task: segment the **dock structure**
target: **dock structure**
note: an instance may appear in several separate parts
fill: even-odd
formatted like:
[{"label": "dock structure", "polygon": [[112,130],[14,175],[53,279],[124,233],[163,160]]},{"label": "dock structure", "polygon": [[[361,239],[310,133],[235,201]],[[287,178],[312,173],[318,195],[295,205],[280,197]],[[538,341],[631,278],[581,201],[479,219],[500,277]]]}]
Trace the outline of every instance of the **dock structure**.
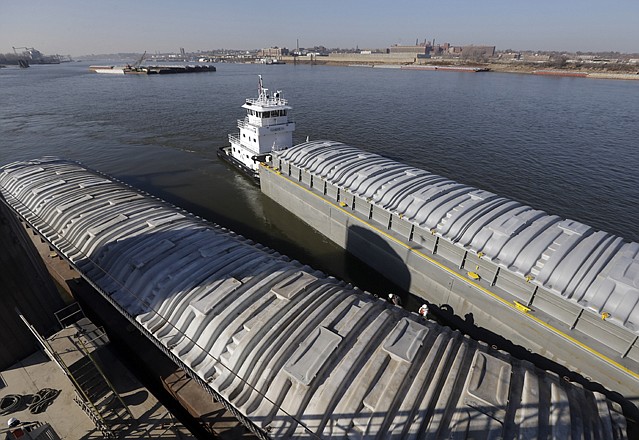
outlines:
[{"label": "dock structure", "polygon": [[503,197],[334,141],[311,141],[280,151],[273,151],[271,164],[260,168],[261,189],[265,194],[408,291],[459,316],[471,316],[475,324],[562,365],[569,370],[639,403],[639,245],[576,221],[563,219]]},{"label": "dock structure", "polygon": [[73,266],[125,317],[260,438],[566,438],[627,439],[626,420],[617,404],[598,392],[591,391],[420,316],[393,305],[142,192],[74,162],[46,158],[9,164],[0,169],[0,191],[16,214]]}]

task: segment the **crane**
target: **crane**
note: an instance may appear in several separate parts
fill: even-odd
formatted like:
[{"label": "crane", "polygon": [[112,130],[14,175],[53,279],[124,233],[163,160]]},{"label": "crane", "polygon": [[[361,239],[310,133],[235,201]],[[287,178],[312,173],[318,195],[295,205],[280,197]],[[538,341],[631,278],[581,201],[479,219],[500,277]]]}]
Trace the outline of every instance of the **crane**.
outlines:
[{"label": "crane", "polygon": [[12,47],[14,51],[14,52],[17,56],[17,52],[16,49],[24,49],[28,51],[29,50],[34,50],[34,49],[32,46],[31,48],[27,47]]},{"label": "crane", "polygon": [[135,68],[139,68],[144,59],[146,55],[146,51],[145,50],[143,54],[140,58],[134,65],[133,67]]}]

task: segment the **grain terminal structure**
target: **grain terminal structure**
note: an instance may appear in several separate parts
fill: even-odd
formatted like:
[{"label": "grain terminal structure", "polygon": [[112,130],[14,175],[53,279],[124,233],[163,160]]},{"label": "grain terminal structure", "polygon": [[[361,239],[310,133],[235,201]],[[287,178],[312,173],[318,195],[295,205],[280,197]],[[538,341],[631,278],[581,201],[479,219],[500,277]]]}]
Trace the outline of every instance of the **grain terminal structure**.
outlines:
[{"label": "grain terminal structure", "polygon": [[264,193],[318,230],[409,291],[437,305],[452,308],[457,316],[472,316],[476,324],[557,362],[639,403],[639,245],[575,221],[562,219],[486,191],[465,185],[338,142],[313,140],[282,151],[272,151],[272,164],[260,168],[260,184]]},{"label": "grain terminal structure", "polygon": [[262,438],[573,438],[626,439],[626,421],[616,405],[601,394],[585,389],[435,323],[398,308],[157,199],[73,162],[51,159],[13,163],[0,168],[0,191],[13,210],[91,283],[120,312]]}]

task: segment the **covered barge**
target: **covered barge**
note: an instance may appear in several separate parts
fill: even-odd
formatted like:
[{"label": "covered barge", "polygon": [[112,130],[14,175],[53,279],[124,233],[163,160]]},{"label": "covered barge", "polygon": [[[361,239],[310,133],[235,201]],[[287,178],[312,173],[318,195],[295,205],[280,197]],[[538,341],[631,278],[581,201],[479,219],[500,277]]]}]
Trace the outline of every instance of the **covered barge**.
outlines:
[{"label": "covered barge", "polygon": [[[627,439],[626,421],[617,404],[594,392],[407,311],[281,255],[167,203],[74,162],[47,158],[9,164],[0,169],[0,191],[14,212],[61,255],[123,315],[202,386],[262,438],[554,438]],[[311,176],[289,163],[286,180],[301,190]],[[278,166],[285,167],[295,155],[314,144],[306,144],[276,158]],[[268,185],[271,177],[284,180],[283,175],[267,168],[263,181]],[[317,179],[310,188],[339,188]],[[342,194],[338,202],[350,207],[353,201]]]},{"label": "covered barge", "polygon": [[260,185],[265,194],[408,291],[473,323],[583,375],[586,381],[595,381],[639,404],[639,243],[626,242],[621,238],[578,222],[561,218],[483,190],[471,187],[338,142],[313,140],[282,151],[273,151],[271,164],[260,167]]}]

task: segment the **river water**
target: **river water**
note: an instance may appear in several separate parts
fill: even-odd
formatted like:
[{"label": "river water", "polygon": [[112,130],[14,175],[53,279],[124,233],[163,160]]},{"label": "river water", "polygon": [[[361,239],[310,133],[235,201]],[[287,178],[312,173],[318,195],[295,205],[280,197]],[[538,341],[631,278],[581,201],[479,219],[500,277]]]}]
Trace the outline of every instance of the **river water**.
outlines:
[{"label": "river water", "polygon": [[50,155],[77,160],[310,265],[381,295],[394,287],[262,195],[254,184],[216,158],[216,148],[228,144],[227,133],[234,133],[245,97],[256,97],[257,75],[262,73],[266,87],[281,89],[292,106],[297,129],[294,141],[301,142],[306,138],[335,140],[378,153],[470,185],[500,194],[565,218],[574,219],[639,242],[639,82],[548,77],[515,74],[408,71],[354,67],[218,64],[218,72],[159,76],[124,76],[92,74],[85,62],[56,65],[0,69],[0,164]]}]

